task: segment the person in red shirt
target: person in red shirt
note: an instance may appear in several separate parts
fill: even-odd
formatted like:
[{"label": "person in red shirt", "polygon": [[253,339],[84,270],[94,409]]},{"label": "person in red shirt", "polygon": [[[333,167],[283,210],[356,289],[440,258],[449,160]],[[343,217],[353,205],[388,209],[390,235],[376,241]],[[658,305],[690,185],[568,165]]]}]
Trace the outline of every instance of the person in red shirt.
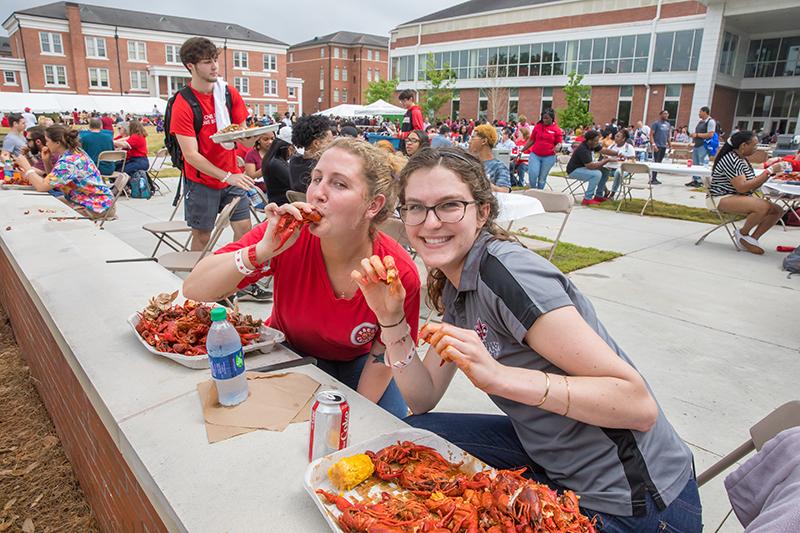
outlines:
[{"label": "person in red shirt", "polygon": [[522,150],[523,153],[530,148],[532,149],[529,158],[528,172],[529,176],[529,183],[532,188],[544,189],[549,172],[555,163],[557,153],[564,138],[562,131],[555,121],[555,114],[552,109],[548,109],[542,113],[540,120],[534,127],[528,140]]},{"label": "person in red shirt", "polygon": [[[320,368],[400,418],[407,416],[407,407],[392,379],[392,372],[383,359],[385,348],[380,342],[380,329],[398,324],[380,323],[350,275],[363,267],[363,261],[386,261],[396,265],[398,274],[390,286],[399,290],[405,286],[402,322],[408,323],[410,337],[416,342],[419,317],[420,282],[416,265],[402,246],[377,228],[388,219],[396,202],[396,173],[403,167],[401,159],[359,139],[338,137],[324,150],[312,172],[307,194],[308,203],[297,202],[280,206],[272,203],[265,208],[266,220],[244,236],[200,261],[184,282],[183,293],[188,299],[214,301],[265,276],[273,275],[274,305],[268,323],[285,334],[289,346],[299,353],[316,357]],[[322,215],[321,222],[299,226],[282,246],[279,232],[274,229],[284,214],[301,220],[301,214],[312,212]]]},{"label": "person in red shirt", "polygon": [[103,113],[100,118],[102,125],[102,129],[106,130],[113,131],[114,127],[114,122],[112,118],[107,113]]},{"label": "person in red shirt", "polygon": [[[235,197],[243,197],[233,211],[230,219],[235,239],[239,239],[251,229],[249,206],[246,194],[254,185],[253,179],[246,175],[237,167],[236,152],[212,141],[210,136],[218,132],[214,98],[214,88],[219,78],[218,49],[210,40],[202,37],[193,37],[184,42],[179,52],[182,62],[192,76],[188,87],[200,105],[203,115],[202,126],[198,136],[194,129],[194,116],[190,105],[180,93],[175,97],[172,109],[170,131],[179,143],[184,159],[184,171],[187,179],[184,205],[186,222],[192,229],[191,250],[201,251],[207,244],[218,213]],[[230,122],[244,128],[248,110],[236,88],[228,86],[232,103]],[[241,143],[248,147],[253,145],[254,139],[242,139]]]},{"label": "person in red shirt", "polygon": [[789,162],[792,166],[792,172],[800,172],[800,150],[794,155],[783,156],[783,161]]},{"label": "person in red shirt", "polygon": [[401,106],[407,110],[402,120],[400,130],[398,133],[398,137],[405,140],[412,131],[419,130],[424,130],[424,121],[421,108],[415,104],[414,97],[414,92],[409,89],[405,89],[399,95],[399,99]]},{"label": "person in red shirt", "polygon": [[139,170],[148,170],[149,166],[149,160],[147,154],[147,144],[146,140],[147,132],[140,122],[132,119],[128,125],[128,136],[114,140],[114,145],[116,149],[126,150],[127,156],[124,165],[124,170],[129,175]]},{"label": "person in red shirt", "polygon": [[75,107],[72,113],[73,125],[76,126],[80,124],[80,117],[79,113]]}]

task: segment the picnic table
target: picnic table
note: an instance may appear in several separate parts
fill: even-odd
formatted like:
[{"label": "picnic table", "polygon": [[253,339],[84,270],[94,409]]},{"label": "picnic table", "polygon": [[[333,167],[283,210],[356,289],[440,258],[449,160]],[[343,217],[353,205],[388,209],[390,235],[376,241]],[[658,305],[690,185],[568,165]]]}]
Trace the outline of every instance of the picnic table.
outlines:
[{"label": "picnic table", "polygon": [[518,219],[534,215],[541,214],[545,212],[544,208],[539,200],[529,196],[518,194],[495,192],[494,194],[498,201],[499,207],[499,212],[496,221],[499,223],[508,223],[510,228],[511,224]]},{"label": "picnic table", "polygon": [[[632,161],[632,162],[646,165],[653,171],[663,174],[669,174],[687,176],[711,176],[711,168],[706,166],[699,165],[690,167],[684,164],[668,163],[658,163],[651,161]],[[618,169],[622,162],[609,162],[606,166],[611,169]]]}]

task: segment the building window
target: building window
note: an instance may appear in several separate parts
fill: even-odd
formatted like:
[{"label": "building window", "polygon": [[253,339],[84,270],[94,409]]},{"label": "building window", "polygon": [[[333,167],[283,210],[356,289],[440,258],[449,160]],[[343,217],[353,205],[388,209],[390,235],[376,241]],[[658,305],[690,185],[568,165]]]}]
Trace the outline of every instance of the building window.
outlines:
[{"label": "building window", "polygon": [[130,84],[132,90],[148,90],[148,80],[146,71],[130,71]]},{"label": "building window", "polygon": [[16,75],[16,71],[4,71],[4,85],[17,85]]},{"label": "building window", "polygon": [[234,87],[242,94],[249,94],[249,78],[243,77],[234,77]]},{"label": "building window", "polygon": [[277,105],[275,104],[265,104],[264,106],[265,112],[268,116],[273,117],[277,114]]},{"label": "building window", "polygon": [[45,85],[50,86],[63,87],[67,87],[66,67],[62,65],[44,65]]},{"label": "building window", "polygon": [[348,55],[349,53],[347,48],[344,48],[341,50],[342,54],[342,58],[344,59],[348,59]]},{"label": "building window", "polygon": [[274,79],[264,79],[264,95],[278,95],[278,81]]},{"label": "building window", "polygon": [[273,54],[264,54],[263,59],[263,69],[266,71],[277,71],[277,56]]},{"label": "building window", "polygon": [[166,57],[166,63],[171,64],[180,64],[180,58],[179,49],[180,49],[179,45],[168,44],[165,45]]},{"label": "building window", "polygon": [[367,50],[367,60],[371,61],[373,59],[373,55],[372,50]]},{"label": "building window", "polygon": [[368,82],[372,82],[372,70],[370,67],[367,72],[367,78]]},{"label": "building window", "polygon": [[348,81],[348,71],[347,67],[343,67],[342,72],[342,80],[344,81]]},{"label": "building window", "polygon": [[342,91],[342,101],[343,103],[347,103],[348,99],[348,90],[345,88],[343,88]]},{"label": "building window", "polygon": [[553,105],[553,87],[542,87],[541,114],[542,113],[549,109],[552,109]]},{"label": "building window", "polygon": [[620,86],[619,91],[618,106],[616,116],[620,125],[624,127],[630,123],[630,117],[633,93],[633,86],[626,85],[624,86]]},{"label": "building window", "polygon": [[723,41],[723,45],[720,57],[719,72],[725,74],[733,76],[735,60],[739,36],[725,31]]},{"label": "building window", "polygon": [[288,106],[288,110],[290,114],[290,115],[294,115],[296,112],[296,105],[292,104],[289,104]]},{"label": "building window", "polygon": [[128,51],[128,60],[135,61],[147,61],[146,47],[145,43],[140,41],[128,41],[127,45]]},{"label": "building window", "polygon": [[380,81],[380,77],[378,69],[375,69],[373,73],[373,81]]},{"label": "building window", "polygon": [[669,121],[672,126],[676,125],[679,108],[679,104],[681,92],[681,85],[677,84],[670,84],[665,86],[664,101],[663,109],[669,112]]},{"label": "building window", "polygon": [[380,61],[380,51],[376,50],[374,54],[374,57],[375,61]]},{"label": "building window", "polygon": [[245,69],[249,68],[248,65],[248,56],[247,52],[239,51],[233,51],[233,67],[239,69]]},{"label": "building window", "polygon": [[192,78],[187,78],[175,76],[170,78],[169,81],[168,93],[173,94],[178,91],[182,89],[188,82]]},{"label": "building window", "polygon": [[672,32],[657,33],[653,61],[653,72],[690,71],[696,71],[702,38],[703,29]]},{"label": "building window", "polygon": [[[780,89],[776,90],[741,91],[738,96],[736,111],[736,120],[741,129],[751,129],[757,131],[763,129],[770,133],[794,133],[797,125],[797,118],[800,113],[800,89]],[[746,127],[740,127],[743,122]]]},{"label": "building window", "polygon": [[324,48],[320,48],[320,57],[323,58],[325,57],[325,48],[323,47]]},{"label": "building window", "polygon": [[460,91],[454,89],[453,93],[453,97],[451,101],[451,120],[458,120],[460,115]]},{"label": "building window", "polygon": [[294,57],[293,52],[289,54],[289,60],[290,62],[294,62]]},{"label": "building window", "polygon": [[334,89],[333,92],[333,101],[334,103],[338,103],[339,101],[339,91],[338,89]]},{"label": "building window", "polygon": [[333,49],[333,57],[338,59],[339,57],[339,48],[335,47]]},{"label": "building window", "polygon": [[89,86],[92,88],[110,88],[109,77],[109,70],[104,68],[89,68]]},{"label": "building window", "polygon": [[479,89],[478,116],[478,120],[487,120],[488,116],[488,95],[484,89]]},{"label": "building window", "polygon": [[401,56],[392,58],[392,74],[393,78],[401,81],[414,81],[415,56]]},{"label": "building window", "polygon": [[39,32],[41,52],[44,54],[52,54],[63,55],[63,48],[61,35],[57,33],[47,32]]},{"label": "building window", "polygon": [[769,77],[800,76],[800,36],[792,36],[794,37],[775,38],[751,41],[746,62],[744,76],[748,78],[759,77]]},{"label": "building window", "polygon": [[288,87],[288,97],[291,98],[296,98],[296,87]]},{"label": "building window", "polygon": [[339,76],[339,69],[340,68],[336,67],[334,69],[334,81],[339,81],[340,77]]},{"label": "building window", "polygon": [[86,55],[89,58],[107,58],[105,39],[100,37],[85,37]]},{"label": "building window", "polygon": [[515,122],[518,118],[519,108],[519,88],[510,88],[509,91],[508,114],[507,115],[508,119]]}]

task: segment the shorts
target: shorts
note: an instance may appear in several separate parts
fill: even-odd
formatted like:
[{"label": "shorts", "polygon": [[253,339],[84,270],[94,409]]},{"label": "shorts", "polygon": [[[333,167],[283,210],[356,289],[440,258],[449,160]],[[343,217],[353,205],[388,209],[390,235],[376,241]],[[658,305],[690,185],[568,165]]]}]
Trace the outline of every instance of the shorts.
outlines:
[{"label": "shorts", "polygon": [[[725,195],[717,196],[713,197],[713,202],[711,196],[706,196],[706,204],[708,209],[712,210],[716,210],[719,203],[722,199],[729,197],[741,196],[737,194],[727,194]],[[716,206],[713,204],[716,203]]]},{"label": "shorts", "polygon": [[197,182],[188,179],[184,182],[186,186],[184,207],[186,224],[194,230],[209,232],[213,229],[217,216],[226,205],[236,197],[243,197],[232,212],[230,220],[234,222],[249,219],[250,215],[249,210],[250,203],[245,190],[238,187],[230,186],[223,189],[214,189]]}]

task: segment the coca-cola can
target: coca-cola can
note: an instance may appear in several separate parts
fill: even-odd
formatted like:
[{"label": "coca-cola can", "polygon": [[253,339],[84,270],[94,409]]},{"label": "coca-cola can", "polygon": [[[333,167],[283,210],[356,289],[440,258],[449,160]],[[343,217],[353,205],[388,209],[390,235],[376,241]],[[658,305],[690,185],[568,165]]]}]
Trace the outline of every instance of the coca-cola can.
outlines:
[{"label": "coca-cola can", "polygon": [[687,162],[687,167],[692,167],[693,162],[692,159],[688,159]]},{"label": "coca-cola can", "polygon": [[336,390],[326,390],[317,393],[311,410],[309,448],[309,462],[347,447],[349,432],[349,405],[342,393]]}]

